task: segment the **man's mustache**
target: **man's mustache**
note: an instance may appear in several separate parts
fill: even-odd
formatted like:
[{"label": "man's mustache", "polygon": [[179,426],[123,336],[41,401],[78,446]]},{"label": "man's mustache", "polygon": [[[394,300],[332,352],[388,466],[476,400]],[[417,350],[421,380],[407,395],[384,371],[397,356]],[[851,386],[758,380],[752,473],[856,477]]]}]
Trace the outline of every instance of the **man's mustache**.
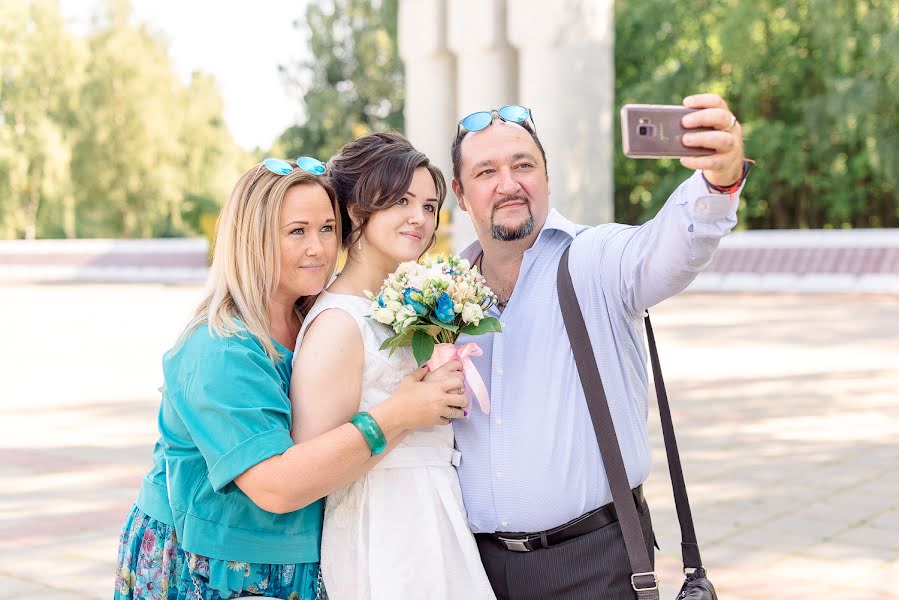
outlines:
[{"label": "man's mustache", "polygon": [[511,195],[513,196],[508,196],[495,203],[493,207],[494,211],[502,205],[510,202],[519,201],[526,202],[524,203],[529,204],[528,199],[520,195]]}]

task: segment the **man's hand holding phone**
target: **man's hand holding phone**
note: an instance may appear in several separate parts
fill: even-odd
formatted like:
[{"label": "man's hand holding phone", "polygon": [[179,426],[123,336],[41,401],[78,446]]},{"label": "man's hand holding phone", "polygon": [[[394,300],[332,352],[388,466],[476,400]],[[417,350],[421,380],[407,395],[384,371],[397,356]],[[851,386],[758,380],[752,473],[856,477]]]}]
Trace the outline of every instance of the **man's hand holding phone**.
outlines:
[{"label": "man's hand holding phone", "polygon": [[743,170],[743,148],[741,127],[723,99],[715,94],[699,94],[684,98],[683,106],[628,104],[623,106],[621,112],[622,142],[625,155],[634,158],[679,158],[682,165],[692,169],[702,169],[706,180],[711,184],[722,187],[730,186],[741,179]]},{"label": "man's hand holding phone", "polygon": [[683,166],[692,169],[701,169],[707,181],[716,186],[728,186],[740,181],[743,171],[744,152],[741,126],[723,98],[715,94],[706,93],[686,97],[683,101],[684,106],[696,110],[684,116],[681,121],[684,129],[703,128],[710,128],[706,131],[688,132],[682,136],[682,144],[689,147],[699,147],[715,150],[712,155],[683,157],[679,160]]}]

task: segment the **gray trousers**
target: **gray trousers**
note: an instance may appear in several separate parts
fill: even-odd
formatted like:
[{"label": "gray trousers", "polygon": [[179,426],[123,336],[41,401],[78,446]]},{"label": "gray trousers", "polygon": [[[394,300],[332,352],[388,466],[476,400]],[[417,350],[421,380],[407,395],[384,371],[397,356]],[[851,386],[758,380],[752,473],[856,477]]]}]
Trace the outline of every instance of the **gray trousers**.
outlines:
[{"label": "gray trousers", "polygon": [[[481,559],[498,600],[624,600],[633,600],[637,597],[630,583],[631,572],[619,523],[615,521],[597,530],[549,548],[526,552],[512,552],[493,540],[479,535],[477,541]],[[648,504],[638,502],[638,510],[650,560],[654,560],[654,539]]]}]

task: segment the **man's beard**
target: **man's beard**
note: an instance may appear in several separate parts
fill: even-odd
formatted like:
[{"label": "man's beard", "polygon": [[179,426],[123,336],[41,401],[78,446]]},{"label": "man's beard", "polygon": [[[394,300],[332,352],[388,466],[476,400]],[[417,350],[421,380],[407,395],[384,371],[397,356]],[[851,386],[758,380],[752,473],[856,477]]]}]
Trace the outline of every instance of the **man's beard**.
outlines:
[{"label": "man's beard", "polygon": [[518,226],[514,228],[498,225],[491,219],[491,232],[493,239],[501,241],[513,241],[523,239],[527,237],[533,232],[535,225],[533,216],[528,205],[528,218]]}]

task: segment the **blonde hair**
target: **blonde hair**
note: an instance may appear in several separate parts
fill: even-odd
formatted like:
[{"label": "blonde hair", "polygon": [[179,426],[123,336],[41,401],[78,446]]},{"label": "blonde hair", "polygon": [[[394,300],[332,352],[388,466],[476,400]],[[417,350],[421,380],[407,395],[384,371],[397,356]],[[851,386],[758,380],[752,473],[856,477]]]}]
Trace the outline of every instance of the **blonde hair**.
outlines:
[{"label": "blonde hair", "polygon": [[[256,336],[273,362],[280,362],[284,358],[271,341],[270,307],[272,298],[279,285],[280,261],[279,220],[284,197],[289,189],[298,185],[318,185],[327,192],[335,215],[338,247],[341,239],[340,214],[336,194],[325,176],[316,176],[298,168],[295,162],[289,161],[295,170],[286,175],[276,175],[259,163],[241,176],[222,209],[217,222],[213,258],[207,282],[207,292],[178,341],[178,346],[199,326],[206,323],[211,335],[227,336],[238,335],[243,331]],[[317,296],[299,298],[296,308],[301,318],[313,304]]]}]

